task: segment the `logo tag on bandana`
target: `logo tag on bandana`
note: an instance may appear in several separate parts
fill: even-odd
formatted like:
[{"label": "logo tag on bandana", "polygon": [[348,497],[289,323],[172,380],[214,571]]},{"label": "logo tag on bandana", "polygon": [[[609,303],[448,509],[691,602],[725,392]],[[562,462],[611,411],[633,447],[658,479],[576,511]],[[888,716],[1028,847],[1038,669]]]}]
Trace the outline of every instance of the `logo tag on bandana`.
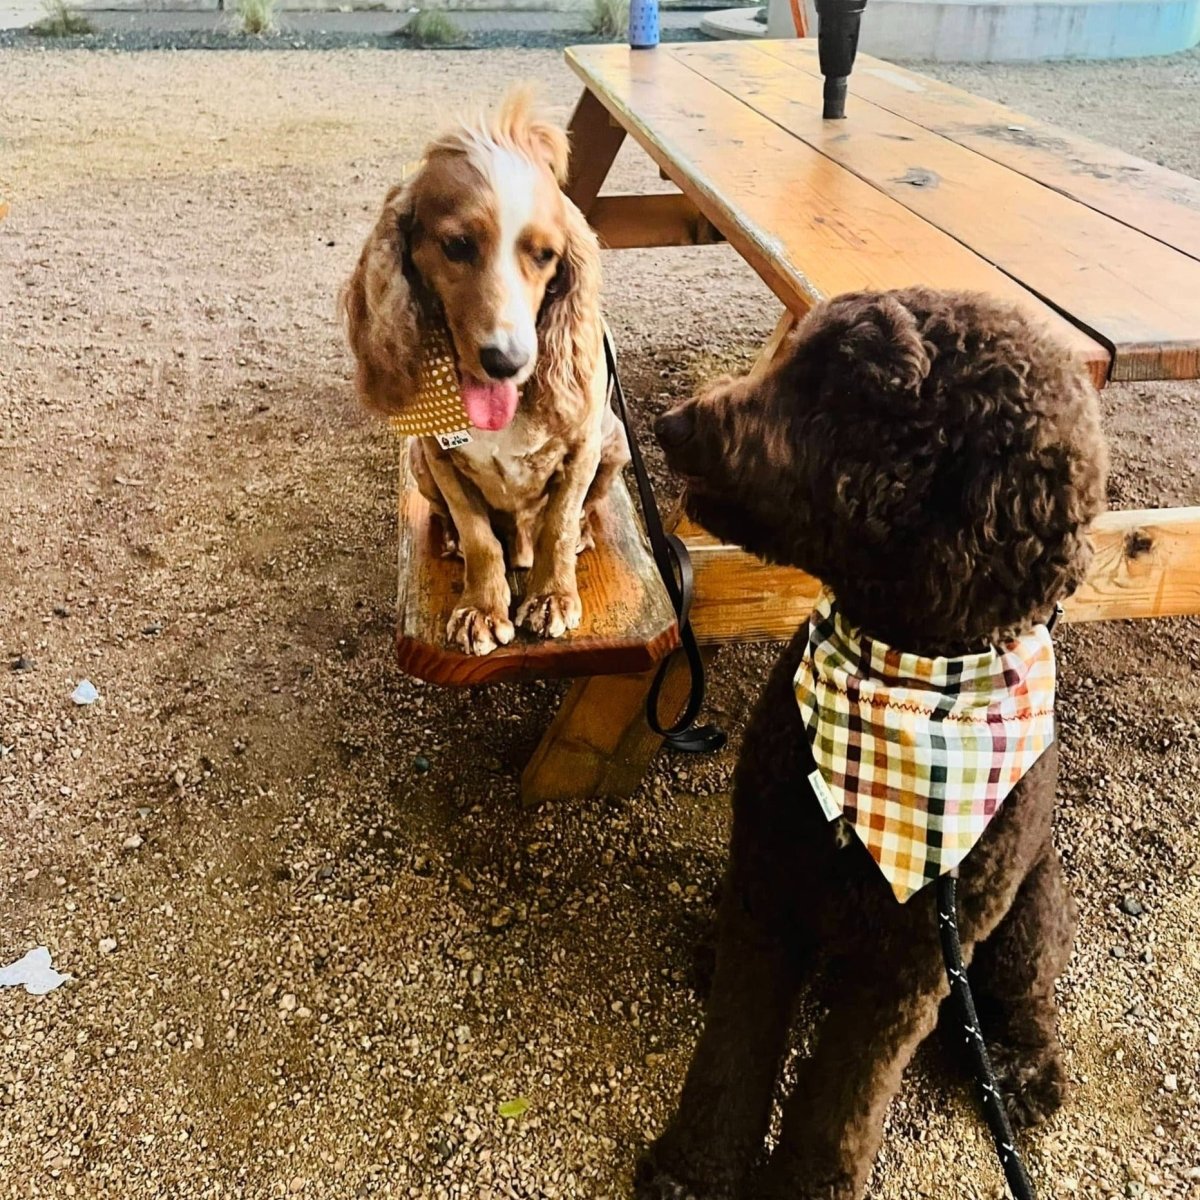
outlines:
[{"label": "logo tag on bandana", "polygon": [[450,433],[439,433],[435,435],[440,447],[445,450],[455,449],[469,444],[472,439],[467,428]]},{"label": "logo tag on bandana", "polygon": [[855,630],[841,616],[832,593],[824,591],[810,618],[809,639],[793,685],[817,769],[808,780],[827,818],[843,816],[878,865],[900,903],[960,864],[977,842],[1009,793],[1054,741],[1055,660],[1052,642],[1046,626],[1000,647],[955,658],[929,658],[898,651]]},{"label": "logo tag on bandana", "polygon": [[834,797],[819,768],[810,773],[808,777],[809,784],[817,798],[824,814],[830,822],[842,816],[842,809]]}]

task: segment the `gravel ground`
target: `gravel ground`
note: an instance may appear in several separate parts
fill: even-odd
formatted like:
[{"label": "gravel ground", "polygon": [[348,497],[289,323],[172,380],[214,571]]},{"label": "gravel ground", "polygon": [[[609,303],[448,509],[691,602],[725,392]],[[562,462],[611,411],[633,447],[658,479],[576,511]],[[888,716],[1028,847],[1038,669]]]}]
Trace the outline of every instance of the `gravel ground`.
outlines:
[{"label": "gravel ground", "polygon": [[[661,759],[633,799],[520,808],[516,775],[552,712],[559,688],[527,685],[464,694],[421,687],[392,668],[395,445],[354,405],[332,303],[389,180],[451,110],[535,75],[565,118],[577,89],[554,52],[417,53],[399,61],[379,53],[137,54],[2,51],[5,106],[0,192],[14,200],[0,243],[0,629],[0,964],[44,943],[76,982],[42,998],[0,991],[0,1197],[165,1197],[623,1198],[636,1149],[664,1121],[698,1030],[703,944],[724,852],[729,778],[744,714],[773,655],[770,646],[723,652],[712,675],[715,714],[734,731],[730,749],[712,761]],[[1061,991],[1074,1092],[1066,1112],[1026,1143],[1044,1195],[1175,1197],[1200,1195],[1200,764],[1200,623],[1170,621],[1066,630],[1061,638],[1064,768],[1060,837],[1083,928]],[[746,364],[775,319],[772,298],[726,247],[698,252],[630,252],[607,259],[608,309],[644,419],[715,371]],[[1020,105],[1196,170],[1195,55],[1155,64],[1052,68],[949,72]],[[872,1197],[995,1197],[1001,1185],[963,1080],[934,1046],[922,1053],[895,1106]],[[1200,387],[1115,387],[1105,398],[1118,505],[1200,503]],[[619,161],[621,185],[654,186],[657,174],[629,149]],[[76,709],[70,692],[86,676],[102,698]]]}]

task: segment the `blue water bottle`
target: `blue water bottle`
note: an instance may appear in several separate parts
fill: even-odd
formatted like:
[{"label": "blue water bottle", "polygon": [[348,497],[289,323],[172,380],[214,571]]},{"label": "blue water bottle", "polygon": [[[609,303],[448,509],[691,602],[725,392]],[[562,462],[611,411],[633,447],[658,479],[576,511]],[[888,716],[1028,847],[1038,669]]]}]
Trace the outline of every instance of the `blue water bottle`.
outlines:
[{"label": "blue water bottle", "polygon": [[659,43],[660,37],[658,0],[631,0],[629,19],[629,40],[631,48],[638,49],[655,48]]}]

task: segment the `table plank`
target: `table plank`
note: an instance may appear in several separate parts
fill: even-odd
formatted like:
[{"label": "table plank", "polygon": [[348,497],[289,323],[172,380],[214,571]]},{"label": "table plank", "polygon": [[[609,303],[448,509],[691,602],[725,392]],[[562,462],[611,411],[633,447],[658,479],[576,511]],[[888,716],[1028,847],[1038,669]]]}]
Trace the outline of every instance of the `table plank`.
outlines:
[{"label": "table plank", "polygon": [[974,252],[698,74],[664,49],[634,52],[620,45],[574,47],[567,51],[568,62],[594,94],[749,263],[788,308],[801,314],[819,300],[853,290],[883,290],[917,285],[988,292],[1017,304],[1034,320],[1049,325],[1065,347],[1087,362],[1098,383],[1107,377],[1109,352]]},{"label": "table plank", "polygon": [[833,124],[820,118],[822,79],[815,63],[785,61],[752,41],[673,47],[671,55],[742,103],[974,251],[1114,350],[1113,379],[1193,378],[1200,374],[1200,261],[1032,179],[861,98],[849,122]]},{"label": "table plank", "polygon": [[[1096,551],[1085,582],[1064,605],[1065,619],[1070,623],[1200,614],[1200,507],[1150,510],[1115,510],[1099,515],[1090,530]],[[696,577],[691,623],[701,644],[788,639],[807,618],[822,586],[811,576],[794,568],[766,564],[738,547],[722,543],[689,521],[675,530],[688,547]]]},{"label": "table plank", "polygon": [[[1200,260],[1200,180],[1104,145],[937,80],[864,55],[859,55],[850,86],[851,95],[871,102],[1000,163]],[[816,42],[791,40],[759,43],[764,51],[782,60],[818,72]]]}]

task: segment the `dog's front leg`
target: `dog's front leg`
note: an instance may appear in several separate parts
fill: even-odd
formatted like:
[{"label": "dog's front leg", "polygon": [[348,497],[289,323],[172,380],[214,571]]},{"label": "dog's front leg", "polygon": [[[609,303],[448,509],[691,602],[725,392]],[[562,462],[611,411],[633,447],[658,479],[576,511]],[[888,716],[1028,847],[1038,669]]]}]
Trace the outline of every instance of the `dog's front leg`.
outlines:
[{"label": "dog's front leg", "polygon": [[796,1084],[784,1107],[781,1136],[774,1154],[749,1194],[758,1200],[860,1200],[881,1142],[886,1110],[917,1047],[935,1029],[940,1002],[950,991],[934,944],[913,947],[914,963],[906,970],[892,971],[882,962],[871,978],[845,985],[831,997],[831,1012],[820,1028],[814,1055],[798,1064]]},{"label": "dog's front leg", "polygon": [[565,461],[560,475],[553,486],[543,513],[525,598],[517,610],[517,622],[541,637],[557,638],[580,624],[583,611],[576,580],[576,558],[580,537],[580,523],[585,496],[596,474],[600,455],[599,439],[593,439],[595,443],[582,446]]},{"label": "dog's front leg", "polygon": [[756,1157],[761,1153],[769,1121],[773,1091],[784,1050],[791,1007],[798,984],[794,955],[747,912],[740,892],[727,881],[719,921],[716,971],[706,1011],[704,1032],[689,1067],[678,1112],[639,1165],[636,1186],[639,1200],[725,1200],[739,1195]]},{"label": "dog's front leg", "polygon": [[454,609],[447,626],[447,638],[466,654],[484,655],[512,640],[516,632],[509,616],[511,592],[506,578],[503,549],[492,527],[487,505],[476,489],[459,475],[441,450],[426,453],[426,462],[454,522],[464,562],[464,587],[460,605]]}]

